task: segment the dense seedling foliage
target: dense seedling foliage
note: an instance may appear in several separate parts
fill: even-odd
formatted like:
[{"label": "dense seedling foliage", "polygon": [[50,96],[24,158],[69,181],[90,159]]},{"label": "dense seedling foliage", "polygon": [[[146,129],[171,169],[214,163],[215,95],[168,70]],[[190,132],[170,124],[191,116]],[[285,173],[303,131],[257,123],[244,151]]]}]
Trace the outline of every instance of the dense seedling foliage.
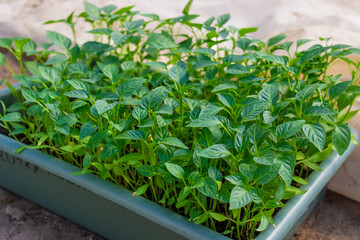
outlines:
[{"label": "dense seedling foliage", "polygon": [[[135,195],[141,195],[182,214],[197,224],[203,224],[232,238],[253,238],[256,231],[262,231],[273,223],[272,217],[275,209],[284,206],[283,201],[304,192],[297,188],[306,181],[309,170],[321,170],[318,164],[335,149],[341,156],[350,144],[351,134],[346,122],[358,112],[350,110],[360,93],[360,87],[356,85],[359,79],[359,63],[349,60],[344,56],[359,51],[347,45],[328,45],[328,39],[322,39],[323,45],[316,44],[308,48],[301,46],[309,41],[286,42],[286,36],[278,35],[265,42],[247,37],[257,28],[239,28],[225,25],[231,16],[225,15],[210,18],[202,24],[193,22],[199,15],[189,14],[190,1],[180,17],[161,20],[156,14],[142,14],[129,7],[118,9],[112,5],[99,8],[85,1],[85,11],[79,15],[71,14],[66,19],[47,23],[64,22],[73,30],[73,40],[57,32],[47,31],[48,42],[38,47],[34,41],[26,38],[0,39],[0,47],[8,49],[19,61],[22,74],[12,76],[22,84],[20,94],[10,87],[19,102],[9,107],[1,117],[0,124],[16,139],[29,141],[32,145],[23,148],[41,149],[83,169],[78,174],[93,173],[133,191]],[[327,76],[327,68],[337,59],[344,59],[352,69],[352,81],[340,81],[340,76]],[[94,40],[79,45],[76,41],[75,22],[85,20],[91,24]],[[33,57],[33,61],[23,61],[24,54]],[[5,64],[5,57],[0,53],[0,64]]]}]

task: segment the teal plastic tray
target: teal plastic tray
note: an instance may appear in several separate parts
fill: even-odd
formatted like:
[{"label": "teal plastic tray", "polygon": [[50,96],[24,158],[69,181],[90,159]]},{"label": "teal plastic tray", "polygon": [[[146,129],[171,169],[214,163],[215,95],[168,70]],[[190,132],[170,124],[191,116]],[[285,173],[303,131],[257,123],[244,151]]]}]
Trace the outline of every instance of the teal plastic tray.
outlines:
[{"label": "teal plastic tray", "polygon": [[[109,239],[193,239],[224,240],[228,238],[203,226],[192,223],[182,216],[150,201],[142,197],[134,197],[130,191],[90,174],[78,176],[71,175],[71,173],[78,172],[80,169],[63,161],[48,155],[40,151],[27,149],[19,154],[12,153],[23,144],[8,137],[0,134],[0,186],[42,206]],[[314,172],[308,177],[309,184],[302,186],[306,193],[295,197],[286,203],[286,207],[282,208],[276,215],[274,219],[276,228],[270,226],[256,238],[257,240],[274,239],[289,239],[302,222],[317,204],[326,191],[326,185],[341,165],[356,146],[351,144],[347,151],[341,156],[334,152],[320,164],[323,171]],[[8,89],[0,90],[0,99],[8,105],[15,101]],[[351,131],[358,141],[358,133],[351,127]]]}]

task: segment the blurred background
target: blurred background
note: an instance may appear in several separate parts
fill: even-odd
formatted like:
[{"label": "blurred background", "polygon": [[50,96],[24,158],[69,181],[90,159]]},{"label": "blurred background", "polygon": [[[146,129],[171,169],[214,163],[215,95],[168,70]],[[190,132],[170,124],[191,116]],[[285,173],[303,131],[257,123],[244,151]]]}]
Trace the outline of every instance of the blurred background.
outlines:
[{"label": "blurred background", "polygon": [[[213,16],[218,16],[230,12],[231,20],[227,23],[238,28],[251,27],[259,27],[258,31],[252,34],[253,38],[264,40],[281,33],[288,36],[288,41],[293,41],[302,38],[306,38],[318,41],[319,37],[332,37],[329,43],[344,43],[360,48],[360,0],[354,0],[222,0],[194,0],[189,13],[201,15],[196,21],[202,22]],[[298,232],[294,239],[359,239],[360,233],[360,174],[360,147],[358,147],[341,168],[329,185],[329,189],[337,193],[329,193],[317,209]],[[77,13],[83,12],[83,1],[77,0],[0,0],[0,37],[13,37],[18,36],[29,37],[38,42],[46,42],[46,30],[53,30],[71,37],[70,29],[64,24],[42,25],[45,21],[65,18],[73,11]],[[34,232],[49,228],[49,235],[33,235],[17,235],[16,231],[22,232],[10,221],[20,220],[29,208],[33,210],[33,205],[26,203],[21,203],[21,199],[1,189],[0,194],[0,239],[84,239],[91,239],[95,236],[83,230],[78,230],[69,223],[41,210],[32,214],[42,214],[44,223],[38,230],[34,230],[35,225],[28,228]],[[98,6],[113,4],[120,8],[131,5],[135,5],[134,9],[144,13],[155,13],[163,19],[180,16],[187,0],[166,1],[161,0],[87,0]],[[342,79],[351,79],[350,72],[342,62],[338,62],[330,69],[329,74],[343,74]],[[80,43],[90,40],[91,36],[85,32],[91,28],[86,24],[80,22],[77,26],[77,36]],[[350,122],[360,133],[360,118],[359,114]],[[51,235],[55,227],[57,232],[68,231],[70,235],[55,235]],[[4,77],[10,77],[4,68],[0,68],[0,80]],[[10,208],[2,203],[7,203],[11,199],[10,203],[15,201],[16,205]],[[360,109],[359,99],[356,108]],[[350,58],[359,58],[355,54]],[[61,223],[59,228],[56,223]],[[76,230],[81,235],[76,235]],[[337,195],[341,193],[344,197]]]},{"label": "blurred background", "polygon": [[[253,36],[262,40],[279,33],[286,33],[291,39],[306,38],[316,39],[318,37],[333,37],[333,42],[350,44],[360,47],[360,1],[356,0],[259,0],[247,1],[243,0],[194,0],[190,12],[192,14],[200,14],[198,21],[204,21],[213,16],[218,16],[229,12],[231,16],[229,24],[239,28],[246,27],[259,27],[258,31]],[[0,0],[0,36],[17,36],[30,37],[40,41],[45,41],[45,28],[66,33],[70,33],[66,26],[61,24],[51,25],[41,25],[46,21],[64,18],[73,11],[78,13],[83,11],[83,1],[77,0]],[[162,18],[179,17],[188,0],[165,1],[158,0],[88,0],[93,4],[103,6],[110,4],[114,4],[120,7],[135,5],[134,9],[144,13],[156,13]],[[80,23],[79,28],[87,28]],[[81,41],[86,36],[79,36]]]}]

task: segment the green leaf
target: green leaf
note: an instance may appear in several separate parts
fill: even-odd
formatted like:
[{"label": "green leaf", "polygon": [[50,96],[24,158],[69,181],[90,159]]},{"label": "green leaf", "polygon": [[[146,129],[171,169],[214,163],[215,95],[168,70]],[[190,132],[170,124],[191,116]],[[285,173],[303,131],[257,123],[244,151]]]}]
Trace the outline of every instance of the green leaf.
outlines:
[{"label": "green leaf", "polygon": [[254,175],[253,182],[255,182],[258,184],[264,184],[268,183],[274,179],[277,176],[280,166],[279,164],[273,164],[275,165],[268,166],[264,165],[257,168]]},{"label": "green leaf", "polygon": [[124,44],[128,38],[129,37],[125,36],[121,33],[117,31],[113,31],[110,35],[112,40],[113,40],[114,43],[117,47],[120,44]]},{"label": "green leaf", "polygon": [[258,157],[254,157],[253,160],[258,163],[264,165],[272,165],[274,161],[274,153],[272,151],[268,150],[261,152]]},{"label": "green leaf", "polygon": [[185,173],[184,169],[180,166],[176,164],[170,163],[165,163],[165,165],[167,169],[171,174],[177,178],[182,179],[184,179]]},{"label": "green leaf", "polygon": [[32,90],[26,89],[22,89],[22,94],[26,101],[25,103],[37,103],[39,100],[39,96],[37,92]]},{"label": "green leaf", "polygon": [[333,99],[339,96],[346,91],[347,88],[352,84],[352,80],[348,81],[346,81],[336,84],[331,87],[330,88],[328,92],[331,99]]},{"label": "green leaf", "polygon": [[266,230],[266,229],[268,226],[270,222],[269,222],[268,218],[264,215],[262,213],[261,217],[261,221],[259,227],[255,230],[260,232],[265,230]]},{"label": "green leaf", "polygon": [[324,150],[323,149],[325,143],[326,137],[326,133],[324,128],[321,124],[317,123],[313,123],[315,124],[304,124],[302,127],[303,130],[305,135],[309,140],[311,142],[318,148],[320,152]]},{"label": "green leaf", "polygon": [[127,30],[131,31],[139,29],[143,24],[144,26],[144,22],[145,23],[143,19],[140,19],[138,20],[126,22],[125,21],[124,26]]},{"label": "green leaf", "polygon": [[256,168],[256,164],[252,163],[248,164],[243,163],[239,165],[239,171],[250,181],[251,181],[254,175]]},{"label": "green leaf", "polygon": [[236,186],[232,189],[230,197],[230,203],[229,210],[233,210],[241,208],[245,206],[251,202],[252,200],[252,196],[251,192],[244,188],[240,186]]},{"label": "green leaf", "polygon": [[89,99],[89,92],[85,90],[74,90],[64,93],[64,95],[69,97],[72,98]]},{"label": "green leaf", "polygon": [[285,66],[286,66],[286,58],[285,58],[282,56],[272,55],[262,52],[257,52],[256,54],[257,58],[264,59],[268,61],[273,63],[278,64]]},{"label": "green leaf", "polygon": [[226,221],[228,218],[223,215],[224,214],[213,212],[208,212],[212,218],[220,222]]},{"label": "green leaf", "polygon": [[263,118],[265,123],[270,124],[275,120],[279,117],[277,115],[273,116],[272,114],[274,114],[270,111],[264,111],[263,114]]},{"label": "green leaf", "polygon": [[46,145],[36,146],[24,145],[20,147],[15,150],[14,149],[14,154],[16,154],[20,153],[26,149],[38,149],[53,148],[52,146]]},{"label": "green leaf", "polygon": [[13,39],[5,38],[0,38],[0,47],[3,48],[9,49],[11,48],[12,40]]},{"label": "green leaf", "polygon": [[127,97],[131,96],[133,94],[141,88],[144,81],[139,79],[133,79],[135,80],[130,80],[120,84],[117,88],[116,91],[117,94],[120,98]]},{"label": "green leaf", "polygon": [[220,124],[221,122],[218,116],[214,115],[210,115],[206,116],[203,116],[196,119],[186,126],[187,127],[202,127],[200,128],[206,127],[210,127],[215,126]]},{"label": "green leaf", "polygon": [[117,102],[110,103],[110,104],[103,100],[97,100],[95,103],[95,107],[98,113],[99,114],[101,115],[106,112],[110,110],[116,106],[117,104]]},{"label": "green leaf", "polygon": [[148,114],[147,110],[144,109],[139,106],[137,106],[133,109],[132,114],[132,116],[139,121],[140,121],[146,118]]},{"label": "green leaf", "polygon": [[59,83],[61,80],[61,74],[60,69],[51,67],[47,67],[39,66],[39,71],[44,79],[45,79],[53,84]]},{"label": "green leaf", "polygon": [[210,166],[208,170],[208,173],[209,177],[210,177],[215,180],[218,181],[220,181],[221,182],[223,177],[221,172],[216,167]]},{"label": "green leaf", "polygon": [[258,101],[244,107],[241,111],[240,114],[242,122],[244,122],[252,120],[258,116],[265,110],[268,105],[268,102],[262,101]]},{"label": "green leaf", "polygon": [[246,35],[246,34],[255,32],[259,29],[257,27],[254,27],[250,28],[242,28],[239,30],[238,31],[239,37]]},{"label": "green leaf", "polygon": [[246,183],[247,181],[245,177],[238,173],[237,174],[229,175],[231,176],[227,176],[224,178],[232,184],[235,185],[240,185],[240,186]]},{"label": "green leaf", "polygon": [[298,163],[313,162],[318,162],[322,161],[330,155],[332,151],[333,144],[329,144],[328,147],[321,152],[316,152],[318,153],[313,154],[308,158],[306,158],[302,160],[298,161]]},{"label": "green leaf", "polygon": [[197,224],[201,224],[208,220],[209,216],[210,216],[208,212],[206,212],[200,215],[200,216],[195,218],[194,221],[195,219],[194,223]]},{"label": "green leaf", "polygon": [[152,67],[157,68],[161,68],[167,70],[167,65],[165,63],[161,62],[146,62],[142,63],[142,64]]},{"label": "green leaf", "polygon": [[72,63],[68,65],[68,69],[67,69],[69,72],[69,74],[82,74],[80,75],[86,76],[86,71],[88,70],[88,66],[86,64],[82,63]]},{"label": "green leaf", "polygon": [[126,155],[117,160],[117,162],[128,162],[132,160],[133,160],[137,161],[142,160],[144,159],[144,155],[139,153],[130,153]]},{"label": "green leaf", "polygon": [[344,153],[347,149],[350,144],[351,140],[351,134],[350,130],[348,126],[341,124],[343,125],[337,125],[332,133],[332,140],[335,148],[339,155],[343,155]]},{"label": "green leaf", "polygon": [[133,195],[137,196],[144,195],[142,194],[146,193],[147,190],[149,186],[150,185],[146,184],[141,186],[134,192],[134,193]]},{"label": "green leaf", "polygon": [[106,158],[115,154],[121,150],[118,146],[117,146],[113,144],[109,143],[107,144],[106,144],[101,155],[101,159],[102,159]]},{"label": "green leaf", "polygon": [[226,55],[223,59],[223,63],[239,62],[244,60],[245,58],[246,60],[246,57],[242,55]]},{"label": "green leaf", "polygon": [[86,1],[84,1],[84,6],[85,12],[91,16],[98,17],[100,17],[100,9],[96,6],[95,5],[90,3]]},{"label": "green leaf", "polygon": [[345,93],[344,93],[339,96],[337,104],[338,106],[339,111],[341,111],[353,103],[356,97],[357,96],[350,94],[352,95]]},{"label": "green leaf", "polygon": [[318,84],[313,84],[309,85],[304,88],[295,95],[295,98],[301,102],[302,102],[310,97],[318,86]]},{"label": "green leaf", "polygon": [[297,176],[293,176],[292,180],[302,185],[307,185],[309,182],[302,178]]},{"label": "green leaf", "polygon": [[151,109],[152,109],[161,103],[167,96],[169,92],[170,91],[166,88],[162,86],[159,87],[154,89],[149,93],[141,99],[140,106],[149,111]]},{"label": "green leaf", "polygon": [[108,51],[112,49],[110,45],[98,42],[92,41],[87,41],[89,42],[85,42],[82,46],[82,51],[86,53],[92,53]]},{"label": "green leaf", "polygon": [[184,15],[188,15],[189,13],[189,11],[193,2],[193,0],[189,0],[185,7],[184,7],[183,11],[182,11]]},{"label": "green leaf", "polygon": [[281,181],[278,181],[277,191],[275,193],[273,200],[275,201],[279,201],[283,199],[284,198],[285,190],[285,183],[284,185],[283,181],[279,180]]},{"label": "green leaf", "polygon": [[117,136],[116,139],[120,139],[137,140],[143,140],[145,139],[145,135],[144,132],[143,132],[139,130],[129,130],[125,132],[124,133]]},{"label": "green leaf", "polygon": [[244,51],[246,51],[250,45],[251,44],[251,40],[247,38],[243,38],[245,37],[241,38],[236,42],[236,45]]},{"label": "green leaf", "polygon": [[95,132],[98,128],[99,127],[95,125],[95,124],[91,122],[86,122],[88,123],[83,124],[80,130],[80,133],[79,140],[81,140],[89,136]]},{"label": "green leaf", "polygon": [[228,156],[232,154],[228,151],[228,150],[224,144],[215,144],[201,151],[198,155],[199,156],[212,159],[215,158],[223,158]]},{"label": "green leaf", "polygon": [[6,58],[4,54],[0,52],[0,66],[4,65],[6,61]]},{"label": "green leaf", "polygon": [[121,64],[121,68],[124,70],[122,71],[127,71],[132,70],[136,68],[136,63],[132,61],[126,61],[122,63]]},{"label": "green leaf", "polygon": [[294,171],[295,167],[295,161],[291,155],[289,154],[285,154],[278,158],[276,158],[276,163],[279,163],[280,165],[279,174],[286,184],[288,186],[290,186],[292,181]]},{"label": "green leaf", "polygon": [[226,84],[221,84],[216,86],[212,91],[214,93],[225,90],[232,89],[238,89],[238,85],[237,87],[236,83],[228,83]]},{"label": "green leaf", "polygon": [[226,73],[231,74],[241,74],[248,73],[248,71],[246,67],[240,64],[233,64],[229,66],[225,71]]},{"label": "green leaf", "polygon": [[307,190],[302,190],[293,186],[287,186],[286,189],[286,191],[291,192],[292,192],[297,195],[300,195],[305,193],[306,191]]},{"label": "green leaf", "polygon": [[174,41],[172,37],[167,33],[165,32],[161,32],[163,33],[150,33],[148,37],[148,39],[146,43],[150,48],[168,49],[171,48],[177,48],[178,46]]},{"label": "green leaf", "polygon": [[46,61],[44,65],[53,65],[57,64],[62,63],[68,60],[68,59],[65,55],[61,54],[57,54],[51,57]]},{"label": "green leaf", "polygon": [[121,14],[126,13],[130,11],[134,6],[135,5],[131,6],[124,7],[114,12],[113,14],[118,15],[123,15]]},{"label": "green leaf", "polygon": [[112,35],[110,34],[114,31],[112,29],[108,28],[96,28],[98,29],[94,29],[87,32],[89,33],[96,34],[100,34],[109,35],[107,36]]},{"label": "green leaf", "polygon": [[201,132],[199,140],[199,143],[206,147],[210,147],[213,143],[214,142],[214,138],[212,133],[209,129],[205,127],[205,128],[202,129]]},{"label": "green leaf", "polygon": [[226,106],[230,108],[233,108],[235,104],[235,99],[232,95],[228,94],[217,93],[216,95],[218,96],[219,101],[225,105]]},{"label": "green leaf", "polygon": [[139,15],[150,18],[151,19],[156,20],[160,20],[160,17],[158,15],[154,14],[139,14]]},{"label": "green leaf", "polygon": [[207,176],[204,180],[204,185],[200,187],[198,187],[199,192],[211,198],[216,199],[217,197],[217,192],[218,188],[216,182],[212,178],[208,177]]},{"label": "green leaf", "polygon": [[279,35],[273,37],[269,39],[268,38],[267,44],[269,47],[274,45],[280,42],[286,38],[287,36],[283,34],[279,34]]},{"label": "green leaf", "polygon": [[243,151],[248,147],[249,141],[250,140],[248,135],[246,131],[241,131],[243,132],[237,132],[235,136],[234,144],[235,148],[238,152],[242,152]]},{"label": "green leaf", "polygon": [[21,114],[17,112],[13,112],[15,113],[9,113],[0,118],[0,121],[7,122],[20,122],[22,121]]},{"label": "green leaf", "polygon": [[275,104],[278,101],[279,97],[279,92],[278,87],[277,87],[273,85],[267,85],[266,87],[262,89],[259,93],[259,99],[263,101],[267,101],[273,103],[271,104]]},{"label": "green leaf", "polygon": [[167,137],[160,142],[165,145],[174,146],[179,148],[188,149],[188,148],[182,141],[177,138],[173,137]]},{"label": "green leaf", "polygon": [[309,61],[313,58],[320,55],[330,49],[332,47],[321,47],[323,46],[316,48],[305,52],[302,57],[301,57],[299,62],[301,65]]},{"label": "green leaf", "polygon": [[219,16],[217,19],[217,23],[219,27],[220,27],[227,23],[230,19],[230,14],[226,14]]},{"label": "green leaf", "polygon": [[210,104],[205,105],[202,109],[199,115],[199,117],[214,115],[221,111],[224,108],[216,104],[208,103]]},{"label": "green leaf", "polygon": [[180,60],[168,71],[170,78],[180,85],[185,83],[189,80],[189,76],[186,70],[187,66],[188,65],[184,62]]},{"label": "green leaf", "polygon": [[173,108],[170,106],[166,104],[162,105],[161,105],[155,113],[166,114],[170,115],[173,114]]},{"label": "green leaf", "polygon": [[116,81],[118,77],[119,71],[118,67],[112,64],[109,64],[105,66],[102,70],[102,71],[106,77],[107,76],[110,80],[111,78],[112,82],[116,82]]},{"label": "green leaf", "polygon": [[138,170],[138,171],[142,176],[147,177],[153,177],[155,175],[155,171],[153,167],[154,166],[146,165],[142,165],[136,169]]},{"label": "green leaf", "polygon": [[193,68],[194,69],[202,68],[215,65],[218,63],[210,60],[197,60],[194,65]]},{"label": "green leaf", "polygon": [[279,141],[282,139],[286,139],[292,136],[300,130],[305,123],[305,121],[303,120],[294,120],[296,121],[291,121],[283,123],[277,126],[275,133]]},{"label": "green leaf", "polygon": [[309,39],[300,39],[296,41],[297,48],[298,47],[299,47],[304,44],[307,44],[305,43],[312,41]]},{"label": "green leaf", "polygon": [[346,91],[347,92],[345,93],[354,94],[358,96],[360,95],[360,86],[356,85],[352,85],[348,87]]},{"label": "green leaf", "polygon": [[316,171],[322,171],[322,170],[319,166],[319,165],[314,162],[309,161],[305,161],[307,162],[304,162],[304,166],[305,165],[311,169],[315,170]]},{"label": "green leaf", "polygon": [[198,49],[193,49],[192,52],[206,54],[212,56],[214,56],[216,53],[216,51],[212,49],[208,48],[196,48]]},{"label": "green leaf", "polygon": [[258,125],[260,124],[254,123],[246,130],[246,132],[248,135],[251,143],[256,143],[260,140],[262,136],[264,131],[262,127],[262,126]]},{"label": "green leaf", "polygon": [[47,38],[53,43],[57,46],[65,50],[68,50],[71,46],[71,40],[67,37],[59,33],[51,31],[48,30],[46,33]]},{"label": "green leaf", "polygon": [[321,116],[332,115],[337,114],[324,107],[318,106],[313,106],[308,108],[307,107],[304,111],[305,116],[306,115],[313,116]]}]

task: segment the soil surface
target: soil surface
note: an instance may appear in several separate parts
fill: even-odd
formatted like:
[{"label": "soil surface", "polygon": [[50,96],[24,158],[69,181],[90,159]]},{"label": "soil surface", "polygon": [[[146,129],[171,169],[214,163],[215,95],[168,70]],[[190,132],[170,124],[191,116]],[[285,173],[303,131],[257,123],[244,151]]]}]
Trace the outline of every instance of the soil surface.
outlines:
[{"label": "soil surface", "polygon": [[[5,190],[0,188],[0,240],[30,240],[34,239],[41,240],[56,240],[60,239],[69,240],[104,240],[106,239],[74,223],[46,210],[39,206]],[[360,235],[360,204],[356,202],[328,190],[328,193],[290,240],[358,240]]]}]

